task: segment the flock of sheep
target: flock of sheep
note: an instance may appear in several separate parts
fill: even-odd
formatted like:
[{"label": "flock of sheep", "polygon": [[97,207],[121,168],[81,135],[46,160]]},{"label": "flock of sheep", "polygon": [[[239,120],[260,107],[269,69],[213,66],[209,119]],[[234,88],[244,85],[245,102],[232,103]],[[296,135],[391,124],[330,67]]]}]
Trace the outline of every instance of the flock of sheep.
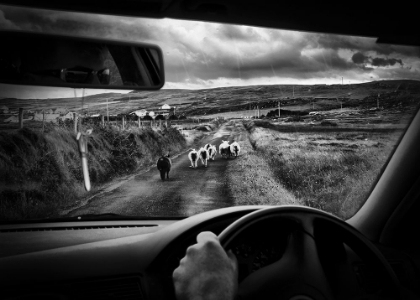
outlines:
[{"label": "flock of sheep", "polygon": [[[194,149],[190,149],[190,152],[188,153],[188,157],[191,163],[190,168],[197,168],[198,164],[198,159],[200,159],[203,165],[207,168],[207,161],[210,159],[214,160],[217,153],[216,145],[207,144],[203,147],[202,147],[197,151]],[[240,145],[235,141],[230,145],[228,141],[223,141],[219,146],[219,154],[226,159],[231,156],[237,157],[240,152]],[[168,154],[159,158],[157,162],[157,169],[159,170],[161,179],[165,181],[165,174],[167,179],[169,179],[169,172],[171,168],[172,164]]]},{"label": "flock of sheep", "polygon": [[[200,159],[203,165],[207,168],[207,161],[210,159],[214,160],[217,153],[216,146],[211,144],[207,144],[203,147],[202,147],[197,151],[194,149],[190,149],[190,152],[188,153],[188,157],[191,163],[191,168],[197,168],[198,164],[198,159]],[[223,141],[219,146],[219,153],[222,157],[227,158],[231,156],[237,157],[240,152],[240,144],[235,141],[231,144],[227,141]]]}]

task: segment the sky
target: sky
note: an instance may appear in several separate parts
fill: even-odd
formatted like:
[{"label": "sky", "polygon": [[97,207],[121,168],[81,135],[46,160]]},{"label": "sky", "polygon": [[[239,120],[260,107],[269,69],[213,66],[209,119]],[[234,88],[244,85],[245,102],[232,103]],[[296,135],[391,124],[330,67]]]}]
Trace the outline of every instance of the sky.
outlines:
[{"label": "sky", "polygon": [[[187,89],[200,89],[230,86],[281,84],[344,84],[393,79],[409,79],[420,80],[420,49],[416,47],[376,44],[374,38],[359,37],[291,31],[256,27],[166,19],[151,19],[63,12],[31,9],[0,5],[0,29],[28,30],[38,32],[72,34],[70,35],[108,38],[134,42],[144,42],[156,44],[163,50],[166,82],[164,88]],[[65,91],[72,95],[74,91]],[[50,96],[55,97],[52,90]],[[32,95],[37,93],[33,90]]]}]

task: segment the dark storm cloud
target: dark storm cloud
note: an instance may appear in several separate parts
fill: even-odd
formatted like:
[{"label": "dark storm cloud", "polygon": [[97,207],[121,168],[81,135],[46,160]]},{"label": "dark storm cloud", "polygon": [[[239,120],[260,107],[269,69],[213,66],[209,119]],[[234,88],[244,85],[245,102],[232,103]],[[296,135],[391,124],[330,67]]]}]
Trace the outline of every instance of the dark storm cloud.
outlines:
[{"label": "dark storm cloud", "polygon": [[359,64],[363,64],[369,62],[369,57],[366,56],[360,52],[356,52],[352,57],[351,59],[354,63]]},{"label": "dark storm cloud", "polygon": [[412,56],[420,58],[420,47],[414,47],[397,45],[381,44],[376,43],[376,38],[366,38],[347,36],[336,35],[320,34],[316,34],[313,41],[323,48],[338,50],[339,49],[346,49],[352,51],[359,51],[364,52],[369,51],[373,51],[381,55],[388,55],[395,54]]},{"label": "dark storm cloud", "polygon": [[[371,64],[372,66],[381,67],[393,66],[398,63],[403,67],[403,63],[401,59],[391,58],[387,58],[375,57],[373,58],[369,56],[367,56],[360,52],[356,52],[352,57],[352,61],[356,64],[362,65],[366,68],[366,64]],[[371,70],[371,67],[367,69]]]},{"label": "dark storm cloud", "polygon": [[401,59],[396,59],[392,58],[388,59],[384,58],[380,58],[376,57],[378,58],[373,58],[371,64],[374,66],[384,67],[387,66],[392,66],[398,63],[402,66],[403,64]]}]

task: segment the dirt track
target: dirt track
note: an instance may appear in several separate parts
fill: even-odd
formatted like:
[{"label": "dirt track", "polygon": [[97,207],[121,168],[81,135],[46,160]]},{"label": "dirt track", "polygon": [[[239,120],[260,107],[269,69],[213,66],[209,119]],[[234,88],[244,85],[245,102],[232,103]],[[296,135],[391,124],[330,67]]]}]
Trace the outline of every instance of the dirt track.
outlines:
[{"label": "dirt track", "polygon": [[[187,152],[172,160],[173,165],[169,175],[170,179],[162,181],[156,168],[134,177],[110,192],[101,194],[92,198],[84,205],[69,212],[67,216],[74,216],[88,214],[115,213],[125,215],[148,216],[189,216],[209,210],[233,205],[226,183],[226,170],[230,159],[226,160],[217,154],[214,161],[209,161],[206,169],[199,160],[197,169],[190,168]],[[218,147],[222,140],[239,140],[244,138],[244,132],[238,131],[232,123],[228,123],[220,128],[217,132],[206,137],[200,144],[202,146],[206,143],[212,143]]]}]

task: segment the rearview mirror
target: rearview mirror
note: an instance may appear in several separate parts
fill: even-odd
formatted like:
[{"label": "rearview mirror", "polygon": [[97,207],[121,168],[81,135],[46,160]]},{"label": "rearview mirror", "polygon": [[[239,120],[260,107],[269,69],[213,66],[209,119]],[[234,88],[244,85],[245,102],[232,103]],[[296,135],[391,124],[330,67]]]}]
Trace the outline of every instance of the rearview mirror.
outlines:
[{"label": "rearview mirror", "polygon": [[0,40],[2,41],[0,49],[0,83],[24,85],[32,85],[83,88],[146,90],[158,90],[164,85],[163,53],[158,46],[144,43],[133,43],[110,40],[93,39],[14,31],[0,31]]}]

